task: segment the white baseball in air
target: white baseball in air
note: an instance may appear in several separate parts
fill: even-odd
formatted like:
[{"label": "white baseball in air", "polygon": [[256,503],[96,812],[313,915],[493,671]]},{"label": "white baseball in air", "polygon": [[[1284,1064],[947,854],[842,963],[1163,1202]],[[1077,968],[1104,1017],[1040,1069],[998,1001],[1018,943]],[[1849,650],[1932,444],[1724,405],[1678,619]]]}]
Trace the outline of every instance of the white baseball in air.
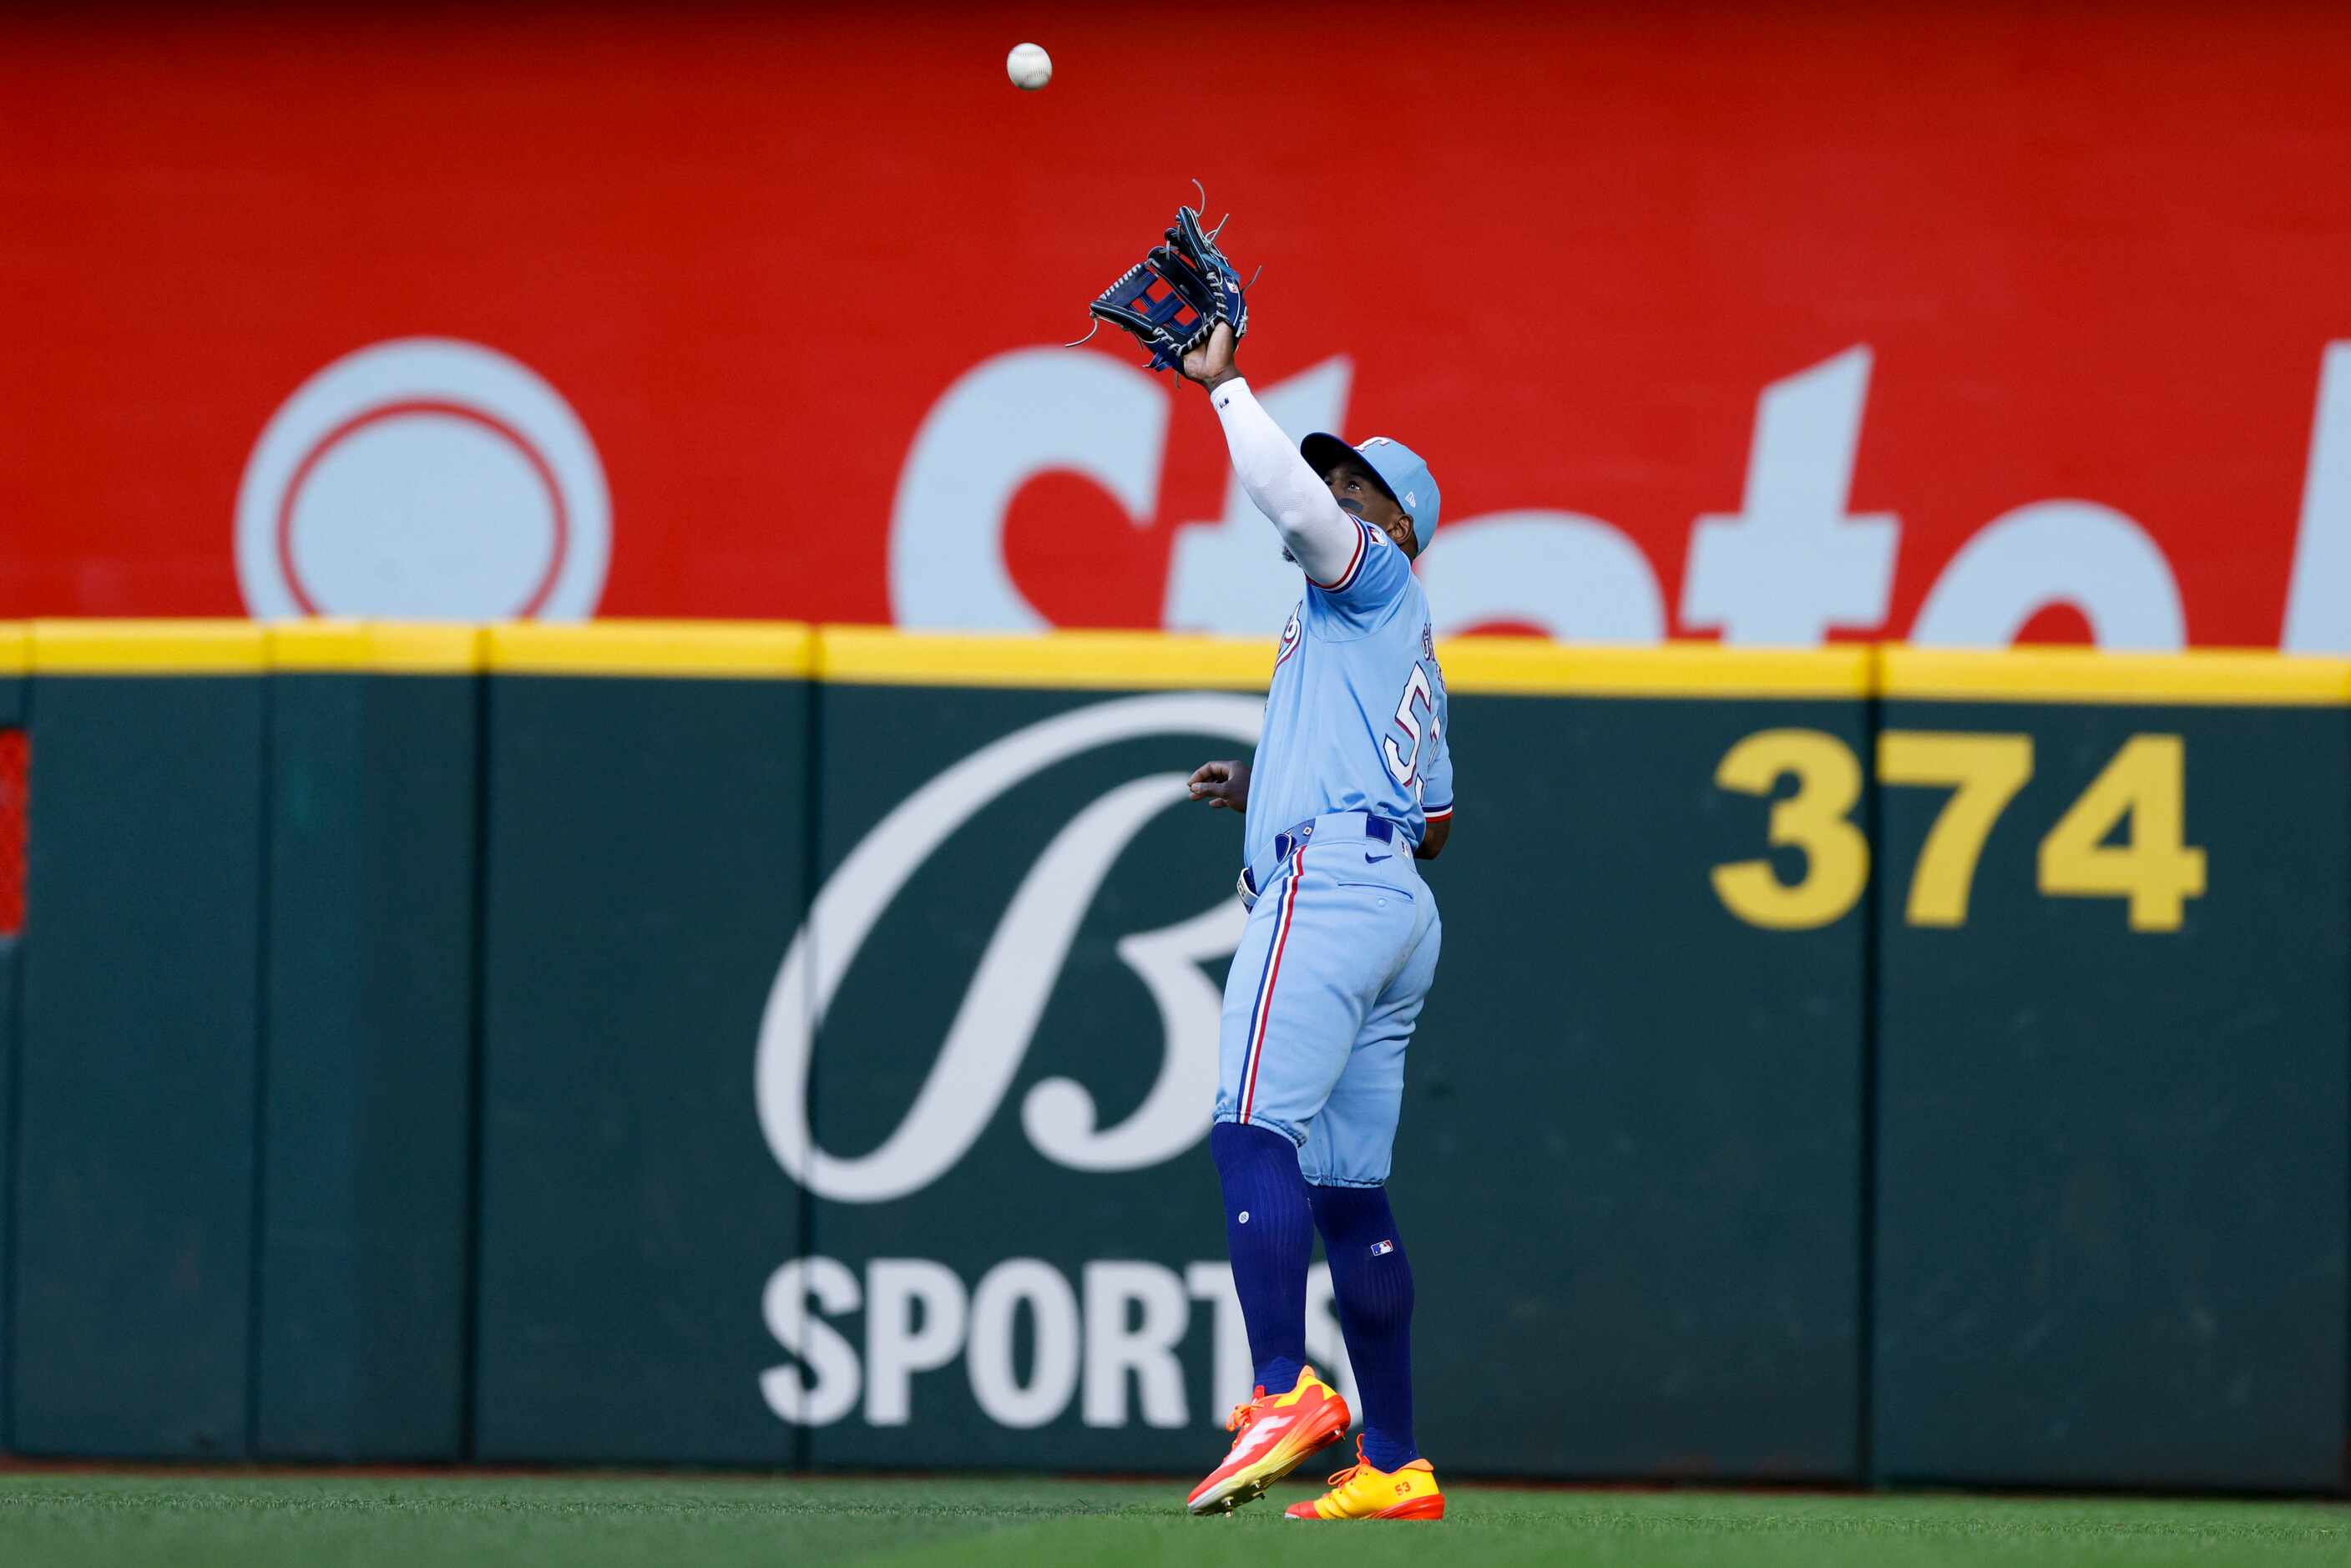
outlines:
[{"label": "white baseball in air", "polygon": [[1008,78],[1015,86],[1024,90],[1032,91],[1043,89],[1050,79],[1052,68],[1050,56],[1044,48],[1033,43],[1023,42],[1016,46],[1008,56],[1006,64]]}]

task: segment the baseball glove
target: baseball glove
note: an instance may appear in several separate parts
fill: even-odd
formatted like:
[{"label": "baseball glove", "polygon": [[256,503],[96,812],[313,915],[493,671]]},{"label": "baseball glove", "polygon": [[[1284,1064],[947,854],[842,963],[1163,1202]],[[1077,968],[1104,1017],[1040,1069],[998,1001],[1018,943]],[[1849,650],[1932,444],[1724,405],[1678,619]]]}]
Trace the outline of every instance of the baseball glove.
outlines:
[{"label": "baseball glove", "polygon": [[1237,339],[1248,330],[1245,289],[1233,265],[1215,242],[1225,223],[1204,232],[1197,209],[1182,205],[1162,244],[1153,246],[1144,258],[1096,298],[1089,308],[1098,324],[1105,321],[1133,335],[1150,354],[1150,370],[1179,369],[1183,355],[1205,342],[1218,323],[1229,323]]}]

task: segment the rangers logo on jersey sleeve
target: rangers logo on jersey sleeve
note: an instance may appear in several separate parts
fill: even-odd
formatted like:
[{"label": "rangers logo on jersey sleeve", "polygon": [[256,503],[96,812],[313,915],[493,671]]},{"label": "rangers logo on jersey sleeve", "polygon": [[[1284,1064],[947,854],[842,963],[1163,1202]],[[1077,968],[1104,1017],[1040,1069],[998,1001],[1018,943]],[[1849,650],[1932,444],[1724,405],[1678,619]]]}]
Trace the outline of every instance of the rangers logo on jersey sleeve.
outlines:
[{"label": "rangers logo on jersey sleeve", "polygon": [[1293,608],[1280,633],[1275,666],[1277,670],[1299,647],[1302,636],[1301,606]]}]

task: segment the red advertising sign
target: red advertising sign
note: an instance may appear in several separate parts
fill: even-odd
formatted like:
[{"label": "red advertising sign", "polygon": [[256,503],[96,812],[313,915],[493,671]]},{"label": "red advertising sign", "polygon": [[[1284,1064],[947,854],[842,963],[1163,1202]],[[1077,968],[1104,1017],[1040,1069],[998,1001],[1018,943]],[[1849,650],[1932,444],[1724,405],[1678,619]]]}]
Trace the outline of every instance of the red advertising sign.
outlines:
[{"label": "red advertising sign", "polygon": [[[2088,634],[2112,645],[2246,644],[2351,651],[2351,14],[1952,7],[1949,15],[1709,7],[1583,19],[1542,8],[1302,7],[1256,12],[1188,69],[1082,6],[896,10],[260,10],[228,18],[107,7],[0,21],[0,287],[13,327],[0,370],[0,614],[763,615],[943,626],[1155,625],[1270,634],[1297,588],[1229,477],[1205,401],[1107,334],[1077,350],[1086,300],[1139,256],[1198,177],[1244,271],[1263,266],[1242,366],[1285,425],[1400,436],[1431,460],[1447,519],[1422,568],[1447,630],[1507,625],[1613,641],[1688,635],[1797,644],[1863,634],[1961,643]],[[1025,38],[1051,51],[1050,85],[1019,91],[1004,59]]]}]

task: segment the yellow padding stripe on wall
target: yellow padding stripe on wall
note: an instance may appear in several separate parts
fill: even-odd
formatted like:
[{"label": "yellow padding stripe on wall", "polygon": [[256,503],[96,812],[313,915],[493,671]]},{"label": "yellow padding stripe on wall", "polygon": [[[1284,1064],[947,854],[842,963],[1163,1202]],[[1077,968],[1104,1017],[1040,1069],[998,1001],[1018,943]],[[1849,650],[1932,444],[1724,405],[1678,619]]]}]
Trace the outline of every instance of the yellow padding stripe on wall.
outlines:
[{"label": "yellow padding stripe on wall", "polygon": [[265,630],[257,622],[225,620],[140,621],[92,620],[37,620],[30,622],[31,668],[36,674],[144,674],[164,676],[261,673],[266,666]]},{"label": "yellow padding stripe on wall", "polygon": [[[1276,653],[1273,642],[1146,632],[1058,632],[992,635],[905,633],[884,628],[819,628],[817,676],[827,683],[1102,689],[1265,689]],[[1458,693],[1654,695],[1769,695],[1855,697],[1866,695],[1871,670],[1870,648],[1856,644],[1813,651],[1725,650],[1708,643],[1646,648],[1571,647],[1531,637],[1448,640],[1439,650],[1449,689]]]},{"label": "yellow padding stripe on wall", "polygon": [[2205,651],[2156,654],[2105,653],[2085,648],[2038,648],[2001,651],[1929,650],[1889,643],[1879,648],[1879,692],[1887,697],[1959,700],[2088,704],[2251,706],[2345,705],[2351,702],[2351,660],[2288,655],[2261,651]]},{"label": "yellow padding stripe on wall", "polygon": [[803,622],[607,621],[585,623],[515,622],[492,626],[487,632],[487,667],[495,673],[648,677],[705,677],[750,679],[806,678],[815,667],[812,629]]},{"label": "yellow padding stripe on wall", "polygon": [[1071,689],[1265,689],[1276,650],[1271,638],[1253,641],[1142,632],[1060,632],[985,635],[907,632],[875,627],[821,627],[817,633],[819,679],[840,684],[1001,686]]},{"label": "yellow padding stripe on wall", "polygon": [[[1277,651],[1272,641],[1142,632],[1057,632],[995,635],[907,633],[883,628],[819,628],[818,676],[828,683],[1007,686],[1072,689],[1265,689]],[[1870,648],[1856,644],[1813,651],[1725,650],[1709,643],[1646,648],[1571,647],[1535,638],[1450,639],[1438,649],[1451,692],[1531,695],[1861,696],[1868,691]]]},{"label": "yellow padding stripe on wall", "polygon": [[266,633],[269,667],[289,672],[415,674],[474,674],[485,668],[486,629],[472,624],[325,620],[310,620],[273,623]]},{"label": "yellow padding stripe on wall", "polygon": [[[362,622],[39,620],[0,623],[0,674],[202,675],[279,670],[464,674],[473,672],[661,678],[811,678],[848,684],[1119,690],[1264,689],[1273,666],[1275,641],[1135,632],[949,634],[786,622],[631,622],[473,625]],[[1451,639],[1439,647],[1452,691],[1476,695],[1856,698],[1875,692],[1898,699],[2233,706],[2351,705],[2351,659],[2294,656],[2259,649],[2137,655],[2070,647],[1967,652],[1855,643],[1798,651],[1753,650],[1695,642],[1644,647],[1573,646],[1529,637]]]},{"label": "yellow padding stripe on wall", "polygon": [[1727,649],[1713,643],[1681,643],[1646,647],[1574,646],[1536,638],[1479,638],[1451,639],[1438,648],[1448,690],[1457,694],[1557,695],[1686,697],[1859,697],[1867,695],[1872,673],[1871,648],[1865,644],[1841,644],[1815,650]]}]

